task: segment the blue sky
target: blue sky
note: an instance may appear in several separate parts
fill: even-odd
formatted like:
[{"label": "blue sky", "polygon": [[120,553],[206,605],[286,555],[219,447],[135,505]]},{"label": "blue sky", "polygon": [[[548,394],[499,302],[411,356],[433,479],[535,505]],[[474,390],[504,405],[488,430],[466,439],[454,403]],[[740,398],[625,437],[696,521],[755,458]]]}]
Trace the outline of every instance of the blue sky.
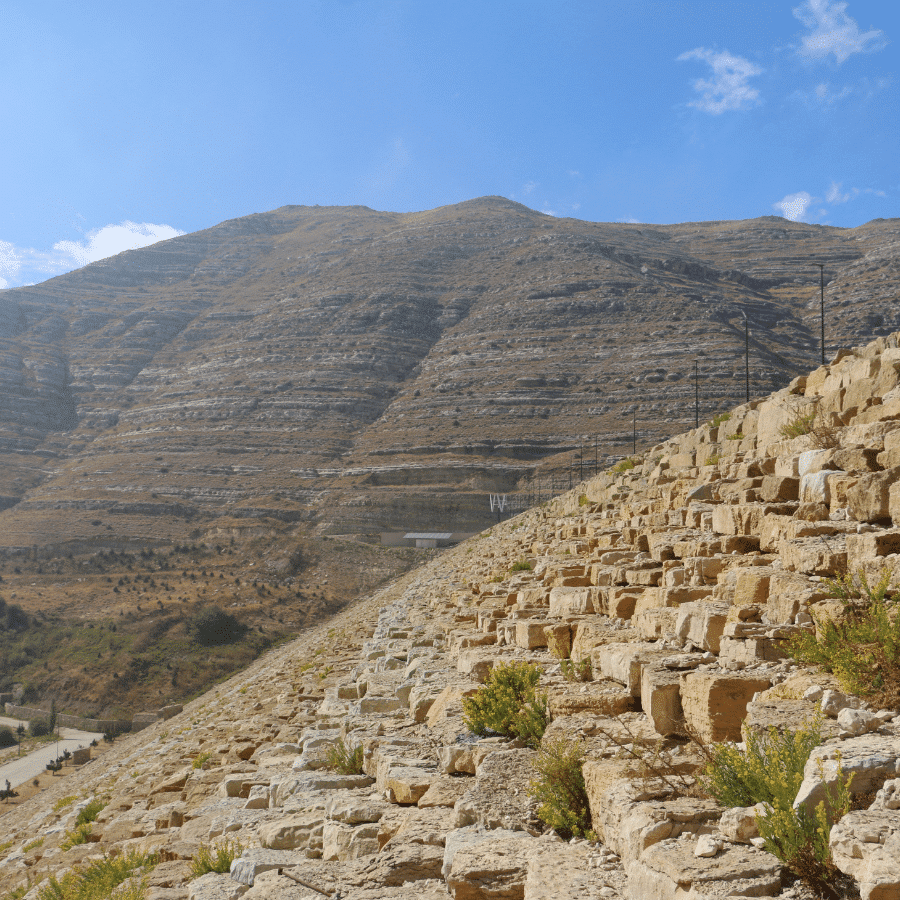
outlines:
[{"label": "blue sky", "polygon": [[767,214],[846,227],[900,214],[900,5],[892,0],[548,0],[294,0],[290,2],[181,0],[147,3],[4,0],[0,45],[3,132],[0,153],[0,288],[37,282],[110,254],[284,204],[362,204],[377,209],[411,212],[497,193],[549,214],[599,221],[674,222],[750,218]]}]

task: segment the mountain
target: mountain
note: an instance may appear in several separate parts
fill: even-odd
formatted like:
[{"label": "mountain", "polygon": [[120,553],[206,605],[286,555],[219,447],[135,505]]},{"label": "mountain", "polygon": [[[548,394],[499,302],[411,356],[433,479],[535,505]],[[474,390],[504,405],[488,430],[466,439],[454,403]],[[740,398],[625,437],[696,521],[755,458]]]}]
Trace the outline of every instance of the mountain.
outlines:
[{"label": "mountain", "polygon": [[[502,198],[488,197],[425,212],[396,214],[359,207],[284,207],[124,253],[35,286],[0,291],[0,547],[6,552],[4,574],[25,610],[58,607],[60,590],[30,578],[39,562],[112,550],[134,554],[190,542],[208,547],[255,539],[283,553],[271,566],[283,574],[293,547],[307,540],[310,560],[326,535],[378,543],[381,532],[479,530],[495,520],[487,495],[519,493],[532,499],[629,452],[659,441],[694,425],[695,360],[702,421],[744,398],[744,314],[749,321],[750,389],[754,397],[778,389],[819,359],[819,261],[825,265],[828,351],[900,328],[895,300],[900,220],[879,220],[851,230],[766,218],[747,221],[654,225],[588,222],[553,218]],[[315,575],[338,602],[362,587],[344,553]],[[82,596],[65,606],[71,616],[90,615],[90,603]]]}]

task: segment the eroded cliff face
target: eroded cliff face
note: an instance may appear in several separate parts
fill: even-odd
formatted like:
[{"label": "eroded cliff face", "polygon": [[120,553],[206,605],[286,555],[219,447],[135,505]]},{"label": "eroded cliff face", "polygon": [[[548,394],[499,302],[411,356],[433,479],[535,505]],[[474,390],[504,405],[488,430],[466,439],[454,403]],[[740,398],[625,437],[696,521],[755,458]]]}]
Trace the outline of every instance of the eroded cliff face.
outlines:
[{"label": "eroded cliff face", "polygon": [[[0,890],[32,884],[106,855],[158,852],[162,861],[147,875],[146,900],[340,896],[345,900],[616,898],[752,896],[804,900],[811,897],[760,844],[753,807],[724,810],[712,800],[646,776],[623,749],[646,745],[688,778],[704,760],[684,734],[689,730],[706,741],[739,741],[743,728],[790,730],[819,713],[824,740],[807,762],[795,803],[812,807],[844,769],[855,805],[828,833],[839,893],[874,900],[900,894],[900,710],[843,692],[834,677],[789,658],[781,641],[836,613],[821,580],[849,571],[875,578],[900,564],[900,333],[852,350],[767,397],[733,408],[728,418],[663,441],[627,465],[592,478],[551,502],[494,527],[342,611],[163,721],[159,721],[0,818]],[[516,661],[537,665],[551,720],[543,741],[579,740],[595,839],[564,842],[548,829],[530,792],[536,751],[497,737],[477,738],[467,732],[462,705],[495,666]],[[202,844],[227,839],[242,844],[230,872],[191,878],[190,861]],[[105,802],[89,843],[63,848],[78,811],[93,796]],[[363,748],[362,774],[342,775],[329,770],[327,751],[338,744]],[[586,680],[567,679],[559,657],[590,663]]]},{"label": "eroded cliff face", "polygon": [[33,287],[4,291],[0,345],[0,496],[3,545],[21,547],[108,537],[97,511],[112,513],[121,538],[197,531],[222,514],[300,521],[327,533],[363,533],[407,529],[474,530],[491,522],[486,493],[509,491],[545,459],[599,436],[598,456],[618,455],[630,446],[633,406],[643,446],[693,423],[693,361],[698,360],[704,418],[742,396],[743,310],[751,319],[751,389],[756,396],[784,384],[813,361],[818,351],[818,270],[809,260],[824,260],[828,270],[829,346],[853,343],[898,325],[889,292],[896,279],[898,226],[892,219],[845,231],[777,219],[664,226],[612,225],[553,219],[501,198],[484,198],[423,213],[382,213],[363,208],[283,207],[112,258]]}]

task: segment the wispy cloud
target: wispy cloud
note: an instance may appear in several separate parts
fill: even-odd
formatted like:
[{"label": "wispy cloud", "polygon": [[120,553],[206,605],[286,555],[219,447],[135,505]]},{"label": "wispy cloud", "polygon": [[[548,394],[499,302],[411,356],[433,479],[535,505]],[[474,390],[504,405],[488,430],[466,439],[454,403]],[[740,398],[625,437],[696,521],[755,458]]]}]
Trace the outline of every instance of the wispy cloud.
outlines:
[{"label": "wispy cloud", "polygon": [[715,51],[700,47],[677,56],[678,61],[697,59],[709,64],[712,69],[712,79],[698,79],[693,82],[693,87],[700,95],[699,99],[692,101],[689,105],[715,115],[721,114],[726,111],[745,109],[755,105],[759,102],[759,90],[750,86],[749,79],[764,71],[747,60],[726,51]]},{"label": "wispy cloud", "polygon": [[118,225],[108,225],[90,232],[82,242],[65,240],[55,243],[50,252],[26,247],[18,247],[8,241],[0,241],[0,289],[33,284],[127,250],[139,248],[186,233],[171,226],[126,221]]},{"label": "wispy cloud", "polygon": [[124,251],[143,247],[184,234],[171,226],[126,221],[118,225],[109,225],[88,233],[86,242],[62,241],[55,243],[53,249],[69,256],[81,266],[112,256]]},{"label": "wispy cloud", "polygon": [[807,0],[802,5],[795,8],[792,13],[810,30],[801,36],[801,45],[798,51],[800,55],[810,59],[823,59],[834,53],[838,65],[856,53],[873,52],[882,49],[887,43],[884,32],[874,29],[861,33],[857,22],[846,14],[847,3],[830,0]]},{"label": "wispy cloud", "polygon": [[814,199],[807,191],[800,191],[786,196],[781,200],[773,204],[773,208],[780,210],[783,217],[791,221],[805,221],[804,217],[808,208]]}]

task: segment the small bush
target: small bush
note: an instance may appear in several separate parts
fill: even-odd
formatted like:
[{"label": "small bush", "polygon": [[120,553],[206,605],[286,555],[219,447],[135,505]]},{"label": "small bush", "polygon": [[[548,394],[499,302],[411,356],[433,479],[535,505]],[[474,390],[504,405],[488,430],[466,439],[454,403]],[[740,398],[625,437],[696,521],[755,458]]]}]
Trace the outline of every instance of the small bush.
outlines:
[{"label": "small bush", "polygon": [[363,775],[364,750],[361,744],[354,747],[349,746],[342,738],[326,748],[326,766],[331,770],[346,775]]},{"label": "small bush", "polygon": [[58,812],[72,804],[77,798],[74,794],[60,798],[54,805],[54,811]]},{"label": "small bush", "polygon": [[589,501],[587,496],[585,494],[581,494],[578,498],[578,503],[579,507],[583,507],[588,505]]},{"label": "small bush", "polygon": [[808,435],[812,446],[819,449],[830,449],[835,447],[839,444],[838,427],[831,425],[823,415],[818,407],[817,400],[805,406],[806,411],[796,410],[792,418],[779,429],[781,436],[787,440],[802,436]]},{"label": "small bush", "polygon": [[196,770],[202,769],[207,761],[211,759],[213,755],[211,752],[204,752],[199,754],[192,762],[192,768]]},{"label": "small bush", "polygon": [[823,619],[817,622],[818,637],[809,630],[800,634],[784,644],[788,654],[798,661],[819,666],[835,675],[845,691],[870,698],[878,704],[892,708],[900,708],[900,604],[889,591],[892,572],[885,570],[876,584],[871,587],[862,571],[855,575],[845,574],[826,583],[829,593],[843,602],[843,615],[839,620]]},{"label": "small bush", "polygon": [[244,847],[238,840],[232,841],[227,839],[212,845],[201,844],[197,852],[192,858],[190,869],[192,878],[198,878],[210,872],[224,874],[230,871],[231,863],[242,854]]},{"label": "small bush", "polygon": [[43,719],[34,719],[29,724],[29,732],[32,737],[41,737],[51,734],[52,730],[48,721]]},{"label": "small bush", "polygon": [[588,799],[582,768],[584,760],[584,749],[581,743],[560,737],[543,743],[534,765],[536,775],[529,785],[530,796],[538,803],[538,815],[544,823],[551,827],[564,838],[577,837],[593,837]]},{"label": "small bush", "polygon": [[779,733],[774,727],[762,734],[745,729],[745,751],[731,744],[715,745],[707,750],[709,761],[700,783],[724,806],[749,806],[764,802],[766,811],[756,819],[767,850],[776,856],[820,897],[837,897],[831,884],[838,873],[831,856],[829,838],[831,825],[850,809],[849,778],[839,772],[838,783],[830,790],[827,801],[820,803],[811,816],[803,807],[795,809],[793,804],[803,778],[803,772],[812,750],[821,743],[821,717],[805,722],[796,732]]},{"label": "small bush", "polygon": [[798,412],[790,421],[780,426],[779,432],[782,437],[789,440],[804,435],[809,434],[813,429],[816,416],[815,411],[808,414],[802,414]]},{"label": "small bush", "polygon": [[89,843],[92,832],[92,826],[89,824],[81,824],[66,833],[60,845],[63,850],[68,850],[75,846]]},{"label": "small bush", "polygon": [[89,824],[95,821],[107,803],[103,799],[94,797],[86,805],[78,814],[75,821],[75,826]]},{"label": "small bush", "polygon": [[7,726],[2,726],[0,729],[0,748],[14,746],[18,743],[16,737],[12,730]]},{"label": "small bush", "polygon": [[527,571],[532,571],[532,565],[529,561],[525,560],[518,560],[511,566],[509,570],[510,572]]},{"label": "small bush", "polygon": [[626,457],[609,470],[614,474],[620,474],[635,468],[635,461],[630,458]]},{"label": "small bush", "polygon": [[200,611],[190,621],[190,629],[191,635],[196,642],[204,646],[214,646],[232,643],[241,639],[247,633],[248,628],[231,615],[215,606]]},{"label": "small bush", "polygon": [[731,412],[726,412],[715,415],[710,421],[709,425],[715,428],[731,419]]},{"label": "small bush", "polygon": [[144,875],[157,864],[157,856],[136,853],[133,849],[114,857],[93,861],[84,868],[68,871],[59,880],[52,875],[38,893],[38,900],[140,900],[145,896],[147,887],[143,877],[120,888],[128,879]]},{"label": "small bush", "polygon": [[795,732],[780,733],[773,727],[763,733],[745,729],[745,751],[732,744],[716,744],[709,748],[709,761],[700,780],[703,787],[722,805],[728,807],[748,807],[760,802],[792,804],[802,782],[804,767],[813,749],[822,743],[821,718],[816,718],[805,723]]},{"label": "small bush", "polygon": [[580,660],[564,659],[560,663],[562,675],[570,682],[587,682],[592,680],[592,666],[590,658],[584,658]]},{"label": "small bush", "polygon": [[534,749],[538,746],[548,721],[545,697],[537,695],[536,687],[541,675],[540,666],[523,662],[512,662],[495,666],[482,687],[471,697],[463,699],[464,721],[471,732],[482,735],[492,732],[511,738],[519,738]]}]

